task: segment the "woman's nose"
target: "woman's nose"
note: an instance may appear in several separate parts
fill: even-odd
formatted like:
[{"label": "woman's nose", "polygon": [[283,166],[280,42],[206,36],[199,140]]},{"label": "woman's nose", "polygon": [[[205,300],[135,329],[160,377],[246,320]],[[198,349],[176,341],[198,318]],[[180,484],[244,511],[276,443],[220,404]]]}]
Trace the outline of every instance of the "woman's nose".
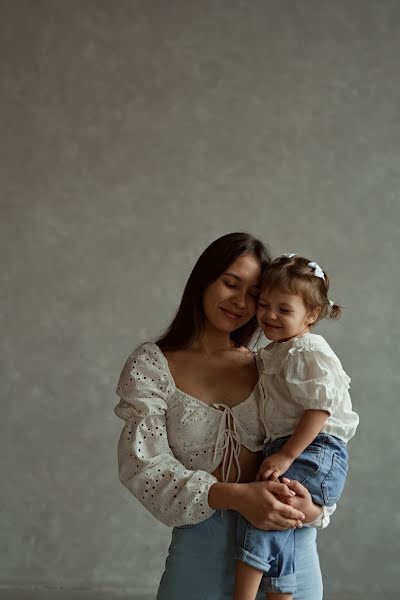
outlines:
[{"label": "woman's nose", "polygon": [[242,292],[238,292],[234,297],[233,300],[235,304],[239,307],[245,307],[246,303],[246,294]]}]

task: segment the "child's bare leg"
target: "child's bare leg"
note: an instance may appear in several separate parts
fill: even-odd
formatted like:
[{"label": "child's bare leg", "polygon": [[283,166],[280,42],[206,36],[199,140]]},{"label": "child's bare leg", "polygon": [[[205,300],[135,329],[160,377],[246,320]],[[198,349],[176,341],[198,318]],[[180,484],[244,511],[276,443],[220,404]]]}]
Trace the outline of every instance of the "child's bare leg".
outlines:
[{"label": "child's bare leg", "polygon": [[268,592],[267,597],[268,600],[292,600],[293,597],[292,593],[286,593],[272,592]]},{"label": "child's bare leg", "polygon": [[241,561],[237,561],[236,566],[236,571],[235,586],[233,600],[255,600],[259,587],[263,573],[263,572]]}]

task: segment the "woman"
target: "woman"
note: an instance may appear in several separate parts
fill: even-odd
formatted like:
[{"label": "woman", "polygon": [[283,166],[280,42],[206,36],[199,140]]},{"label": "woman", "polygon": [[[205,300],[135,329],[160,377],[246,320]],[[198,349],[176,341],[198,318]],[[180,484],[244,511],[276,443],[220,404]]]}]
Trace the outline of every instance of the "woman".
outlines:
[{"label": "woman", "polygon": [[[236,521],[239,512],[257,528],[275,530],[295,528],[297,591],[294,600],[321,600],[322,585],[315,539],[315,528],[301,527],[304,521],[320,526],[325,519],[320,507],[315,506],[305,488],[296,482],[255,482],[264,436],[258,413],[258,358],[246,348],[257,327],[255,316],[261,276],[271,260],[263,243],[248,234],[234,233],[219,238],[204,251],[190,275],[177,313],[166,334],[155,343],[145,343],[130,355],[121,374],[117,390],[120,400],[114,412],[126,422],[118,446],[119,472],[121,482],[162,522],[174,528],[166,565],[157,596],[158,600],[231,600],[234,583]],[[259,598],[265,598],[265,589],[274,589],[274,574],[272,570],[260,586]]]}]

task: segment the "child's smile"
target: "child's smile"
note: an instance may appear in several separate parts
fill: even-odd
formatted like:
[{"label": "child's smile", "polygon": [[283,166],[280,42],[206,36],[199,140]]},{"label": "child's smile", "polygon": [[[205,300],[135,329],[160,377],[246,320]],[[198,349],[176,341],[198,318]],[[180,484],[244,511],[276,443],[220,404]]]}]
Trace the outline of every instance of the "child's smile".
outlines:
[{"label": "child's smile", "polygon": [[267,286],[261,293],[258,306],[257,315],[258,322],[264,333],[267,338],[274,341],[286,341],[294,337],[303,335],[309,331],[310,324],[314,322],[316,316],[309,314],[301,296],[281,291],[278,289],[269,290]]}]

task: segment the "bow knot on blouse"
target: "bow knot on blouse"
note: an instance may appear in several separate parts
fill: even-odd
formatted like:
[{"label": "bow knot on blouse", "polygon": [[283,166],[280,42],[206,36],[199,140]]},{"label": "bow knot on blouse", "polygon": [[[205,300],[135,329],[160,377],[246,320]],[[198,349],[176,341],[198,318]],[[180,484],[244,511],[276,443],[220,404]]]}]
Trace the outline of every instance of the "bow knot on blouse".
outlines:
[{"label": "bow knot on blouse", "polygon": [[235,463],[237,472],[236,482],[239,482],[241,473],[239,459],[241,444],[241,439],[239,433],[237,420],[231,408],[225,404],[213,404],[214,408],[222,410],[222,417],[218,429],[213,458],[216,462],[219,451],[223,453],[222,468],[222,481],[227,483],[233,463]]}]

